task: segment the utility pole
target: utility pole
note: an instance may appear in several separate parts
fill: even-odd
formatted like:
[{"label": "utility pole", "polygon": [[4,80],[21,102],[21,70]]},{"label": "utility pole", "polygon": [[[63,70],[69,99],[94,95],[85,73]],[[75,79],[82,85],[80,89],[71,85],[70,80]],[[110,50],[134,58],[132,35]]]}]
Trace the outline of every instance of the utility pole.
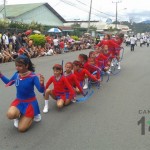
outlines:
[{"label": "utility pole", "polygon": [[4,19],[6,19],[6,0],[4,0]]},{"label": "utility pole", "polygon": [[89,16],[88,23],[88,27],[87,34],[89,32],[90,24],[91,15],[92,5],[92,0],[91,0],[90,7]]},{"label": "utility pole", "polygon": [[116,4],[116,21],[115,28],[117,29],[118,16],[118,3],[121,3],[121,1],[117,1],[115,2],[111,2]]}]

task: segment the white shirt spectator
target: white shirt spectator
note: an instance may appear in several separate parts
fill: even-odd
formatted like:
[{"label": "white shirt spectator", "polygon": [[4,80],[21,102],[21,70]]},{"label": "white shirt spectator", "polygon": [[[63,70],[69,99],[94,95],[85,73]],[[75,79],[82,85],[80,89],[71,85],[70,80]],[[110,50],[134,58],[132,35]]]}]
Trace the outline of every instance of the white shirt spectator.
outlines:
[{"label": "white shirt spectator", "polygon": [[9,40],[7,35],[5,33],[2,37],[3,41],[4,44],[8,45],[9,44]]},{"label": "white shirt spectator", "polygon": [[54,46],[58,46],[59,42],[58,39],[55,39],[53,40]]},{"label": "white shirt spectator", "polygon": [[16,43],[16,36],[14,34],[12,37],[13,43]]},{"label": "white shirt spectator", "polygon": [[54,53],[53,49],[49,49],[47,53],[44,54],[48,56],[54,55],[52,54]]},{"label": "white shirt spectator", "polygon": [[134,37],[130,37],[130,40],[131,44],[135,44],[136,42],[136,38]]}]

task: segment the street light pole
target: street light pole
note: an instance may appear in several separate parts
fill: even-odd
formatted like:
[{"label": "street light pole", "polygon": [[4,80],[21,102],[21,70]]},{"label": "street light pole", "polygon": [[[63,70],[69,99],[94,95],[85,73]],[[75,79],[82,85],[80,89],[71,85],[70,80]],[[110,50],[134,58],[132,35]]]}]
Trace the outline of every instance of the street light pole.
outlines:
[{"label": "street light pole", "polygon": [[92,4],[92,0],[91,0],[90,7],[89,16],[88,23],[88,27],[87,34],[89,32],[90,24],[91,14]]},{"label": "street light pole", "polygon": [[116,4],[116,22],[115,27],[117,30],[117,26],[118,16],[118,3],[121,3],[121,1],[117,1],[115,2],[111,2]]}]

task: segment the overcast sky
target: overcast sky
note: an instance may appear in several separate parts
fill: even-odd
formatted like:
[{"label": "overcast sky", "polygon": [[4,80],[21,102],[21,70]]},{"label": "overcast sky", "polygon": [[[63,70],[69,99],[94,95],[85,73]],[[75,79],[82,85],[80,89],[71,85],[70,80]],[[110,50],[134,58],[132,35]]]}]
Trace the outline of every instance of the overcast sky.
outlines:
[{"label": "overcast sky", "polygon": [[[34,3],[47,2],[63,17],[67,20],[79,20],[77,19],[84,20],[88,20],[88,15],[90,3],[91,0],[6,0],[6,4],[13,4],[30,3]],[[118,20],[123,21],[128,20],[129,22],[129,18],[136,22],[139,22],[145,20],[150,20],[150,0],[121,0],[120,4],[119,2],[118,5]],[[114,2],[113,4],[112,1],[115,2],[117,1],[115,0],[93,0],[92,7],[92,13],[91,20],[101,20],[105,21],[107,18],[111,18],[114,22],[115,18],[115,10],[116,6]],[[4,0],[0,0],[1,5],[2,4]]]}]

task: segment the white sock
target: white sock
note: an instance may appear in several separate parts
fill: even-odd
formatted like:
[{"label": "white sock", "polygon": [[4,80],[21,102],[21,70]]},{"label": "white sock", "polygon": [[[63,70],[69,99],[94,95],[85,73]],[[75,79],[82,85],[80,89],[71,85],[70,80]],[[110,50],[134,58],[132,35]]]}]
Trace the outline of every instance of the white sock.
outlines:
[{"label": "white sock", "polygon": [[13,119],[14,121],[14,125],[17,129],[18,127],[19,119],[17,118],[18,119]]},{"label": "white sock", "polygon": [[85,79],[85,84],[88,85],[88,78]]},{"label": "white sock", "polygon": [[49,100],[45,100],[45,106],[49,106],[48,105]]}]

